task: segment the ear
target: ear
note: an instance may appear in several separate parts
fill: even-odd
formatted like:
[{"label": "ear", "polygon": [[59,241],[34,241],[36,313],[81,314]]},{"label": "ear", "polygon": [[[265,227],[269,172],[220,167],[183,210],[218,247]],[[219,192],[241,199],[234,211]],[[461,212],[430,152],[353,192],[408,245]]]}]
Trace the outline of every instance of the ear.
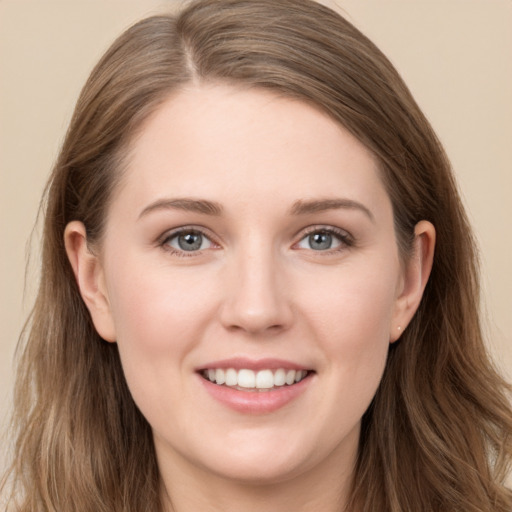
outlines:
[{"label": "ear", "polygon": [[116,341],[115,329],[106,287],[103,268],[99,257],[91,252],[87,244],[87,237],[85,227],[80,221],[72,221],[66,227],[64,234],[64,239],[67,255],[70,262],[82,297],[91,315],[95,327],[99,335],[107,341],[112,342]]},{"label": "ear", "polygon": [[421,301],[432,268],[434,253],[436,234],[434,226],[429,221],[420,221],[415,227],[413,252],[406,264],[404,270],[403,277],[395,304],[395,308],[392,326],[391,325],[390,342],[397,341],[413,317]]}]

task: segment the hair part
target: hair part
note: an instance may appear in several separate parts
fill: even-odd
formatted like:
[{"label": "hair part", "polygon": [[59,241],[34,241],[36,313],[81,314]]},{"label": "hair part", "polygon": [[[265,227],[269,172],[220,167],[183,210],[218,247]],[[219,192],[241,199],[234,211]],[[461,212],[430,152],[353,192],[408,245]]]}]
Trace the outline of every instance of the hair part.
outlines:
[{"label": "hair part", "polygon": [[159,476],[150,427],[137,408],[126,385],[116,344],[105,343],[97,334],[80,294],[65,252],[63,234],[69,221],[83,221],[90,245],[100,244],[111,198],[120,183],[132,141],[145,122],[166,98],[189,84],[212,82],[264,89],[314,105],[346,128],[376,156],[393,206],[398,244],[404,258],[411,252],[415,224],[422,219],[434,223],[438,236],[433,270],[418,312],[399,342],[392,345],[381,385],[364,419],[352,496],[347,510],[405,512],[504,512],[512,509],[512,497],[503,485],[512,454],[512,421],[507,394],[511,391],[493,368],[483,343],[479,318],[479,291],[476,246],[443,148],[395,69],[377,47],[341,16],[310,0],[204,0],[190,3],[180,14],[156,16],[140,21],[119,37],[94,69],[80,96],[66,137],[46,190],[41,284],[32,315],[22,338],[13,417],[16,456],[10,473],[14,483],[12,511],[108,511],[137,512],[161,510]]}]

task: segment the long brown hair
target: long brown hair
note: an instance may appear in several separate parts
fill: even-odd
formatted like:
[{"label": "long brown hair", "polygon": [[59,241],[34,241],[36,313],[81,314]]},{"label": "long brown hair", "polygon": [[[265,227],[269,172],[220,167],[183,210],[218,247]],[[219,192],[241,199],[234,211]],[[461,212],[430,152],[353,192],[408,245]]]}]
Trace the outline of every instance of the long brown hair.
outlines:
[{"label": "long brown hair", "polygon": [[202,0],[190,3],[180,14],[156,16],[139,22],[119,37],[94,69],[83,90],[45,193],[42,276],[37,301],[20,343],[13,426],[15,438],[10,505],[12,511],[137,512],[161,510],[159,474],[149,425],[136,407],[126,385],[116,345],[104,342],[96,333],[75,282],[63,245],[64,226],[74,219],[85,223],[89,243],[100,243],[108,204],[129,152],[130,141],[145,119],[172,93],[188,82],[219,82],[264,89],[313,104],[348,129],[376,155],[393,205],[397,236],[403,258],[408,257],[415,224],[423,219],[433,222],[438,236],[433,270],[419,310],[399,342],[391,346],[383,381],[363,420],[357,465],[348,511],[375,512],[511,512],[512,498],[504,483],[512,453],[512,419],[507,386],[493,368],[484,347],[479,320],[479,283],[474,241],[443,148],[397,72],[376,46],[337,13],[309,0]]}]

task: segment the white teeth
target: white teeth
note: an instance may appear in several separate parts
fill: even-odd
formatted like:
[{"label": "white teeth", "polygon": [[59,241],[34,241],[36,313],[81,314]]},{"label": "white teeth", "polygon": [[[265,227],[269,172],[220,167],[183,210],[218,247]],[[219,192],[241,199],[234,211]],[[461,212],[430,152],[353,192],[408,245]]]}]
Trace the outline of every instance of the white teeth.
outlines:
[{"label": "white teeth", "polygon": [[252,388],[256,387],[256,379],[254,371],[246,369],[238,370],[238,386],[246,388]]},{"label": "white teeth", "polygon": [[222,369],[218,369],[215,371],[216,375],[215,380],[217,384],[221,385],[225,383],[226,381],[226,374],[224,370]]},{"label": "white teeth", "polygon": [[299,382],[307,376],[308,372],[305,370],[286,370],[281,368],[274,371],[269,369],[261,370],[257,372],[249,369],[241,369],[237,371],[232,368],[226,369],[208,369],[203,372],[204,377],[213,382],[219,385],[225,385],[231,387],[238,387],[248,389],[268,390],[275,387],[281,387],[285,385],[292,385]]},{"label": "white teeth", "polygon": [[285,384],[286,380],[286,373],[284,369],[279,369],[275,372],[274,377],[274,385],[277,386],[282,386]]},{"label": "white teeth", "polygon": [[294,370],[288,370],[286,374],[285,381],[287,385],[292,385],[295,381],[296,371]]},{"label": "white teeth", "polygon": [[238,383],[238,378],[236,370],[235,370],[231,368],[226,371],[225,378],[225,384],[228,386],[236,386]]},{"label": "white teeth", "polygon": [[274,387],[274,377],[271,370],[262,370],[257,373],[256,378],[256,388],[261,389],[266,389]]}]

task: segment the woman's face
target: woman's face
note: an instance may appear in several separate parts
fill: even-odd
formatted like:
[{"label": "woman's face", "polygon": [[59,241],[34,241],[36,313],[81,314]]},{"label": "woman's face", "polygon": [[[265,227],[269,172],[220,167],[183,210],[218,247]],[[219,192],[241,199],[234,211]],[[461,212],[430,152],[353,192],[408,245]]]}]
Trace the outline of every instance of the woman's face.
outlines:
[{"label": "woman's face", "polygon": [[247,481],[281,481],[304,473],[328,471],[329,466],[350,471],[356,454],[361,418],[375,394],[384,369],[389,344],[398,337],[398,326],[408,323],[407,274],[399,260],[390,200],[381,181],[375,158],[348,132],[312,106],[258,90],[243,90],[226,86],[192,86],[174,95],[149,119],[132,146],[128,167],[110,205],[103,245],[94,275],[106,309],[101,315],[89,304],[96,325],[103,338],[117,341],[126,378],[134,400],[152,427],[160,465]]}]

